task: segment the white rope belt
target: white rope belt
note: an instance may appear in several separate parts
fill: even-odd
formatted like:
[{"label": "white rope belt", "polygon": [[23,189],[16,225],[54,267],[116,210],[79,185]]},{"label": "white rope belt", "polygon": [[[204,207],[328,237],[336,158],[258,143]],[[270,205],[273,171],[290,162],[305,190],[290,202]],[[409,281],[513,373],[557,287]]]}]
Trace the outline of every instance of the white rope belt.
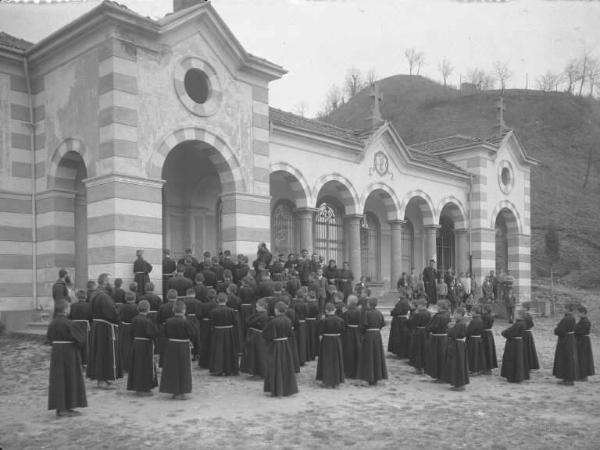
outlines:
[{"label": "white rope belt", "polygon": [[251,327],[251,328],[248,329],[250,330],[258,333],[262,333],[262,330],[255,328]]},{"label": "white rope belt", "polygon": [[186,314],[187,317],[194,317],[197,315],[195,314]]},{"label": "white rope belt", "polygon": [[203,318],[202,320],[206,321],[210,321],[212,319],[208,318]]},{"label": "white rope belt", "polygon": [[352,324],[348,324],[347,327],[352,328],[357,328],[360,326],[358,325]]},{"label": "white rope belt", "polygon": [[326,337],[338,337],[342,335],[339,333],[324,333],[323,336]]},{"label": "white rope belt", "polygon": [[395,317],[400,317],[408,319],[409,317],[409,315],[407,314],[405,315],[398,315]]},{"label": "white rope belt", "polygon": [[135,274],[143,274],[147,273],[143,271],[141,272],[135,272]]},{"label": "white rope belt", "polygon": [[299,323],[306,323],[306,320],[298,320]]},{"label": "white rope belt", "polygon": [[457,341],[465,342],[466,340],[466,338],[455,338],[456,342]]},{"label": "white rope belt", "polygon": [[574,334],[574,331],[569,331],[571,332],[567,332],[567,334]]},{"label": "white rope belt", "polygon": [[532,333],[532,330],[530,329],[526,329],[525,331]]},{"label": "white rope belt", "polygon": [[274,338],[273,341],[286,341],[289,339],[286,337],[282,337],[284,338]]},{"label": "white rope belt", "polygon": [[250,304],[241,304],[241,306],[253,306]]},{"label": "white rope belt", "polygon": [[168,338],[169,341],[174,342],[181,342],[185,343],[189,342],[189,339],[180,339]]},{"label": "white rope belt", "polygon": [[437,333],[433,333],[430,335],[435,336],[447,336],[447,334],[443,333],[441,334]]},{"label": "white rope belt", "polygon": [[469,337],[473,338],[481,338],[481,336],[479,335],[473,335]]},{"label": "white rope belt", "polygon": [[424,329],[427,327],[423,326],[418,326],[415,328],[420,329]]},{"label": "white rope belt", "polygon": [[121,322],[122,325],[127,325],[128,326],[132,324],[129,322]]},{"label": "white rope belt", "polygon": [[380,329],[378,328],[368,328],[367,331],[380,331]]},{"label": "white rope belt", "polygon": [[134,340],[144,341],[148,341],[152,340],[150,338],[142,337],[134,337]]},{"label": "white rope belt", "polygon": [[306,318],[306,320],[311,320],[309,321],[318,320],[315,318]]},{"label": "white rope belt", "polygon": [[483,329],[483,331],[490,331],[491,333],[492,329]]},{"label": "white rope belt", "polygon": [[215,329],[228,329],[233,328],[233,325],[228,325],[230,326],[214,326]]},{"label": "white rope belt", "polygon": [[515,338],[511,338],[513,339],[522,340],[522,337],[513,337]]},{"label": "white rope belt", "polygon": [[52,341],[52,344],[72,344],[75,342],[71,341]]},{"label": "white rope belt", "polygon": [[115,342],[116,340],[115,329],[117,325],[100,318],[94,318],[93,321],[95,322],[104,323],[110,326],[111,331],[112,345],[113,372],[113,379],[117,380],[116,361],[116,353]]}]

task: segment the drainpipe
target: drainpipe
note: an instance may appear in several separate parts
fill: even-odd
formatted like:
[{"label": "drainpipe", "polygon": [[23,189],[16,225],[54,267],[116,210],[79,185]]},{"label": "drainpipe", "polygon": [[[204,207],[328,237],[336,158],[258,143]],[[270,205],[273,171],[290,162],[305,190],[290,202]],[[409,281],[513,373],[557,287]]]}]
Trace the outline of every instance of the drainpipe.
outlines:
[{"label": "drainpipe", "polygon": [[31,84],[29,74],[29,68],[27,56],[24,56],[23,64],[29,103],[29,121],[28,125],[30,129],[30,146],[32,151],[31,166],[31,203],[32,225],[32,285],[33,299],[36,310],[40,307],[39,302],[37,288],[37,219],[36,196],[36,158],[35,151],[36,145],[35,134],[34,102],[31,90]]}]

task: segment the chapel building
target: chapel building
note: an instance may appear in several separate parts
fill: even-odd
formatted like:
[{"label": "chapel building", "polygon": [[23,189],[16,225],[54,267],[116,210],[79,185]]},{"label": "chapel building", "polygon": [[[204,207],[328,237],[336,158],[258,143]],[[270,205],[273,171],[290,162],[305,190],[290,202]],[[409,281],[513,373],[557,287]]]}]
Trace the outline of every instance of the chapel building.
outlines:
[{"label": "chapel building", "polygon": [[258,243],[265,241],[275,255],[305,249],[341,263],[348,259],[357,282],[362,273],[378,293],[394,290],[400,274],[415,268],[419,274],[432,257],[442,269],[452,267],[457,273],[472,270],[479,284],[490,270],[508,270],[514,278],[518,297],[530,298],[530,169],[537,162],[528,156],[512,130],[500,127],[498,134],[486,140],[458,135],[410,146],[379,113],[376,88],[367,128],[359,130],[345,129],[269,107],[269,83],[286,75],[283,67],[248,53],[208,2],[175,2],[176,11],[159,20],[148,19],[114,2],[106,1],[35,44],[0,33],[0,318],[11,327],[37,307],[51,305],[51,287],[61,266],[70,269],[78,289],[103,271],[131,282],[136,249],[142,249],[154,269],[149,276],[160,292],[162,250],[169,247],[176,258],[188,247],[199,257],[205,249],[214,254],[226,249],[255,258]]}]

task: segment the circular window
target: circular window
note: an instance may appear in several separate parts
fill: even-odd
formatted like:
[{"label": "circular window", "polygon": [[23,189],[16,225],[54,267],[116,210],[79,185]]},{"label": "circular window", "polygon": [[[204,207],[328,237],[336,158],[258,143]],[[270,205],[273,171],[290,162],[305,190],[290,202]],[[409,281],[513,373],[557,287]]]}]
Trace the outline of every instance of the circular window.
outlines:
[{"label": "circular window", "polygon": [[508,161],[502,161],[498,168],[498,180],[500,187],[501,191],[505,194],[509,194],[513,187],[515,182],[511,163]]},{"label": "circular window", "polygon": [[201,70],[193,68],[187,71],[184,78],[184,84],[185,90],[191,99],[198,104],[204,104],[208,99],[210,91],[210,84],[208,76]]}]

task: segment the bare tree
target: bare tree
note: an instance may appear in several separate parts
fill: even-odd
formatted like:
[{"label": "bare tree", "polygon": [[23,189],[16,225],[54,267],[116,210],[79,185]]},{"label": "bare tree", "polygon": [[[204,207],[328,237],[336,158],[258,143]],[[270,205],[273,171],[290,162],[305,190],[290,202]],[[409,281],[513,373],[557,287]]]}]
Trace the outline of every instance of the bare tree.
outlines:
[{"label": "bare tree", "polygon": [[378,77],[376,72],[375,68],[370,68],[366,75],[366,82],[368,86],[371,85],[372,85],[376,82]]},{"label": "bare tree", "polygon": [[470,69],[467,73],[467,81],[475,86],[478,90],[482,90],[489,89],[493,86],[494,82],[494,78],[481,69],[476,68],[474,69]]},{"label": "bare tree", "polygon": [[512,71],[510,70],[507,62],[495,61],[493,70],[500,84],[501,91],[505,91],[507,81],[512,77]]},{"label": "bare tree", "polygon": [[328,89],[322,110],[318,115],[318,117],[324,117],[328,115],[332,112],[339,108],[343,103],[343,99],[340,88],[334,84]]},{"label": "bare tree", "polygon": [[358,68],[352,66],[347,70],[346,75],[344,81],[344,90],[348,98],[354,97],[364,86],[363,76]]},{"label": "bare tree", "polygon": [[443,85],[446,86],[447,84],[447,80],[454,70],[454,68],[451,63],[447,58],[444,58],[438,65],[438,69],[440,72],[442,76],[443,81]]},{"label": "bare tree", "polygon": [[421,68],[425,65],[426,61],[425,62],[425,57],[423,52],[419,52],[418,54],[417,65],[417,70],[416,74],[419,75],[420,75]]},{"label": "bare tree", "polygon": [[308,103],[304,100],[303,100],[301,101],[295,105],[294,110],[293,112],[298,115],[304,118],[308,110]]},{"label": "bare tree", "polygon": [[582,57],[578,60],[579,72],[579,95],[581,96],[583,92],[583,87],[587,79],[590,62],[590,56],[588,51],[584,47],[584,51]]},{"label": "bare tree", "polygon": [[484,77],[483,77],[481,86],[481,90],[489,90],[494,88],[495,84],[495,77],[490,73],[484,73]]},{"label": "bare tree", "polygon": [[567,64],[563,72],[565,79],[567,83],[567,87],[566,91],[573,94],[574,92],[575,83],[579,80],[580,76],[579,67],[578,61],[575,59],[571,59]]},{"label": "bare tree", "polygon": [[549,70],[546,73],[537,78],[536,82],[538,89],[547,92],[549,92],[557,90],[561,79],[561,75]]},{"label": "bare tree", "polygon": [[412,76],[415,68],[417,69],[417,74],[419,73],[420,69],[424,63],[424,56],[423,52],[419,52],[414,47],[409,49],[405,50],[404,54],[408,62],[409,66],[409,75]]},{"label": "bare tree", "polygon": [[600,78],[600,61],[595,58],[589,58],[588,63],[587,77],[587,81],[589,88],[589,96],[592,97],[594,93],[594,90],[597,85]]}]

